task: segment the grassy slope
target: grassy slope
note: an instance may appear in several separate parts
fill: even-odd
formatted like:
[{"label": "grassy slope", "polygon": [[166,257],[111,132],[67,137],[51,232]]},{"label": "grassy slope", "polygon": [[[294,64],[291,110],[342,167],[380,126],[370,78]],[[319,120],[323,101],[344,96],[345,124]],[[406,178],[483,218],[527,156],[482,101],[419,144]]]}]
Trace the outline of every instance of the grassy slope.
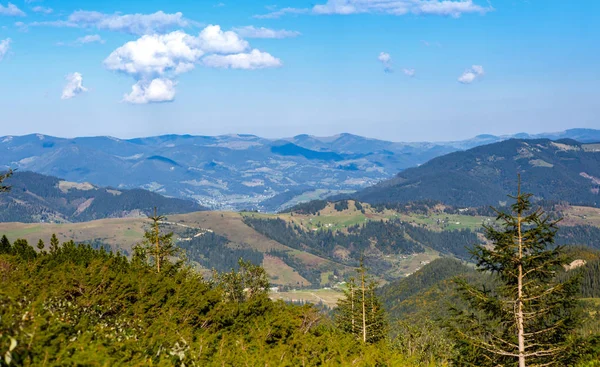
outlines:
[{"label": "grassy slope", "polygon": [[[364,204],[364,213],[355,209],[354,201],[350,201],[348,210],[337,212],[331,203],[317,215],[302,215],[295,213],[274,214],[219,212],[199,212],[169,216],[168,221],[191,227],[209,229],[220,235],[227,237],[231,242],[229,246],[254,249],[265,253],[271,250],[285,251],[307,265],[323,269],[323,278],[327,278],[331,265],[346,270],[351,270],[344,266],[312,254],[293,249],[270,239],[248,227],[242,220],[244,215],[253,215],[272,218],[277,217],[301,226],[307,230],[328,229],[343,231],[349,226],[362,223],[368,220],[387,220],[399,217],[405,221],[424,226],[431,230],[442,230],[467,228],[478,229],[484,221],[492,220],[487,217],[474,217],[462,215],[432,214],[427,216],[414,214],[407,215],[388,210],[378,212],[372,209],[368,204]],[[41,238],[48,244],[51,234],[56,233],[61,241],[87,242],[97,240],[110,245],[115,249],[129,250],[141,240],[147,220],[140,218],[119,218],[98,220],[84,223],[50,224],[0,223],[0,234],[5,234],[12,240],[23,238],[34,244]],[[275,284],[285,284],[294,286],[299,284],[310,285],[310,283],[293,269],[278,258],[266,257],[263,264]],[[565,217],[562,225],[575,225],[586,224],[600,226],[600,209],[574,206],[564,208],[563,213]],[[425,254],[418,254],[401,259],[395,263],[394,275],[400,277],[413,273],[426,263],[440,257],[437,252],[428,250]],[[170,230],[177,231],[180,227],[171,226]]]}]

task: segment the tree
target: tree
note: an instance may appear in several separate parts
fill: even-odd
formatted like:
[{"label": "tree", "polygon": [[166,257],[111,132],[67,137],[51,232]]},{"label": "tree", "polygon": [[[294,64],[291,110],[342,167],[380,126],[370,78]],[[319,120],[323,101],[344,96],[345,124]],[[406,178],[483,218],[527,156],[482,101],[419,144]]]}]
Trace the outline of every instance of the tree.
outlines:
[{"label": "tree", "polygon": [[240,258],[238,261],[239,270],[232,269],[231,272],[221,273],[214,272],[213,278],[222,289],[226,300],[230,302],[239,303],[268,294],[268,289],[270,284],[267,273],[264,268],[253,264]]},{"label": "tree", "polygon": [[336,325],[342,330],[353,335],[364,343],[374,343],[385,338],[387,327],[386,316],[384,310],[378,297],[375,293],[376,284],[366,273],[366,269],[362,256],[360,262],[360,266],[356,269],[359,279],[359,285],[353,277],[348,281],[344,299],[338,300],[338,306],[336,310]]},{"label": "tree", "polygon": [[44,249],[45,245],[44,241],[41,239],[40,238],[37,244],[37,247],[40,251]]},{"label": "tree", "polygon": [[562,282],[556,278],[568,261],[563,246],[553,246],[558,221],[552,221],[541,209],[531,210],[530,194],[521,193],[519,181],[518,194],[512,198],[516,201],[511,207],[511,213],[496,212],[501,228],[485,225],[486,238],[493,244],[492,248],[482,245],[475,246],[472,253],[480,271],[491,273],[497,285],[491,288],[473,286],[462,279],[458,281],[460,295],[468,306],[468,310],[453,309],[452,332],[457,340],[457,361],[459,365],[530,366],[568,365],[563,357],[567,356],[569,332],[576,326],[578,316],[576,310],[579,278],[573,276]]},{"label": "tree", "polygon": [[60,243],[55,233],[53,233],[51,237],[50,244],[50,250],[51,252],[55,252],[58,250]]},{"label": "tree", "polygon": [[157,272],[160,273],[161,271],[168,262],[169,257],[177,256],[180,252],[180,249],[175,246],[173,239],[173,233],[163,234],[161,232],[161,224],[167,217],[157,214],[157,210],[155,207],[154,211],[154,215],[148,217],[152,222],[151,229],[145,232],[142,244],[134,247],[135,259],[145,261],[143,262],[151,261],[156,268]]},{"label": "tree", "polygon": [[6,236],[4,234],[0,240],[0,254],[7,254],[11,253],[12,247],[10,242]]},{"label": "tree", "polygon": [[10,191],[11,187],[9,186],[3,185],[3,181],[8,178],[12,176],[13,172],[14,171],[10,170],[8,172],[0,174],[0,193],[2,192],[6,192]]}]

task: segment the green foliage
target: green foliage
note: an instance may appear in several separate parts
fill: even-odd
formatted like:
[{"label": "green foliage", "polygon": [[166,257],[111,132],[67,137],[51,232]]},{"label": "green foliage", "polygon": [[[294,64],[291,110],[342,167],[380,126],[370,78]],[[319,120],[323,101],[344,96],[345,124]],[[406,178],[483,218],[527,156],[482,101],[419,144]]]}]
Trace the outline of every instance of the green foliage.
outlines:
[{"label": "green foliage", "polygon": [[334,205],[334,209],[337,211],[343,211],[349,209],[348,200],[342,200],[337,202]]},{"label": "green foliage", "polygon": [[172,265],[168,260],[181,254],[181,250],[174,244],[173,237],[173,232],[165,234],[161,232],[161,222],[165,221],[166,217],[157,214],[157,211],[155,207],[154,215],[148,218],[152,221],[151,229],[146,231],[142,243],[134,247],[134,260],[141,263],[146,263],[156,268],[159,273],[166,268],[168,268]]},{"label": "green foliage", "polygon": [[178,242],[178,246],[185,251],[187,258],[191,261],[196,262],[206,268],[212,268],[220,272],[227,271],[233,268],[237,270],[239,266],[238,259],[242,258],[254,264],[259,265],[263,263],[264,255],[263,253],[250,248],[245,248],[229,247],[230,242],[228,238],[217,234],[213,232],[209,232],[198,234],[197,230],[190,229],[180,236],[186,239]]},{"label": "green foliage", "polygon": [[540,210],[531,211],[530,194],[521,194],[520,187],[510,214],[499,212],[497,219],[503,228],[498,229],[492,226],[486,226],[486,236],[493,244],[493,248],[477,244],[472,252],[479,271],[492,273],[499,285],[492,288],[475,286],[463,280],[458,282],[461,296],[468,305],[468,310],[455,308],[452,329],[457,345],[456,363],[483,366],[512,365],[545,365],[550,364],[567,365],[571,356],[564,352],[569,350],[571,332],[576,326],[578,318],[577,305],[578,277],[573,277],[563,282],[557,280],[556,273],[562,271],[567,261],[564,248],[553,244],[557,228],[556,221],[552,221]]},{"label": "green foliage", "polygon": [[347,282],[344,291],[344,298],[339,300],[335,312],[335,322],[337,327],[341,330],[353,336],[364,343],[376,343],[384,339],[387,333],[387,317],[379,299],[375,292],[376,285],[366,273],[366,269],[361,258],[360,266],[357,271],[359,278],[359,283],[353,277]]},{"label": "green foliage", "polygon": [[[242,366],[247,365],[320,366],[411,366],[409,362],[385,343],[364,345],[351,336],[339,331],[329,323],[326,317],[311,306],[295,306],[269,300],[263,293],[249,292],[241,302],[227,299],[221,282],[209,282],[188,268],[175,269],[167,276],[122,256],[67,242],[53,251],[30,258],[19,254],[0,254],[0,356],[10,355],[11,366],[66,365],[93,366]],[[249,264],[243,264],[242,271],[243,287],[265,289],[264,271]]]},{"label": "green foliage", "polygon": [[240,258],[238,261],[238,271],[232,269],[231,272],[223,273],[215,272],[213,278],[221,289],[226,300],[235,303],[240,303],[255,299],[268,297],[269,281],[267,273],[261,266],[257,266]]}]

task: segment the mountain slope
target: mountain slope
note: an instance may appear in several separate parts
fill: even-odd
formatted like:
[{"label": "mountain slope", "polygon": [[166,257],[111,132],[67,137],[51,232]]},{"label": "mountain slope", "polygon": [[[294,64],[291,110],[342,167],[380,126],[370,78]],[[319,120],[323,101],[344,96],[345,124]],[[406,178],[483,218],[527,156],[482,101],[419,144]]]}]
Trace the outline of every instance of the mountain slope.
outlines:
[{"label": "mountain slope", "polygon": [[154,207],[160,208],[161,213],[185,213],[206,209],[192,201],[170,198],[148,191],[139,189],[127,190],[118,190],[97,187],[87,183],[82,184],[64,181],[55,177],[47,176],[31,172],[16,172],[12,177],[6,180],[6,184],[12,186],[11,191],[0,196],[0,222],[82,222],[96,219],[135,216],[144,216],[151,213]]},{"label": "mountain slope", "polygon": [[[170,196],[191,199],[211,208],[228,210],[253,209],[264,211],[279,211],[300,202],[363,189],[383,180],[389,179],[402,170],[422,164],[436,157],[453,152],[508,139],[509,136],[481,135],[471,139],[449,142],[393,142],[367,138],[350,134],[342,134],[330,137],[320,137],[301,135],[285,139],[268,139],[250,135],[197,136],[187,135],[167,135],[126,140],[109,137],[90,137],[67,139],[37,134],[0,137],[0,169],[10,168],[60,177],[72,182],[91,182],[97,185],[125,189],[142,188]],[[570,137],[583,141],[600,141],[600,130],[574,129],[565,132],[541,135],[554,139]],[[525,133],[517,136],[530,138],[534,136]]]},{"label": "mountain slope", "polygon": [[358,192],[353,196],[359,200],[371,203],[398,202],[405,202],[430,199],[457,206],[474,206],[499,205],[507,200],[506,193],[515,192],[517,185],[517,175],[521,174],[524,191],[533,193],[537,198],[560,201],[597,207],[600,203],[599,193],[600,187],[600,144],[583,144],[573,140],[560,140],[555,142],[547,139],[527,140],[512,139],[506,141],[478,147],[465,151],[452,153],[432,160],[421,166],[405,170],[392,179]]}]

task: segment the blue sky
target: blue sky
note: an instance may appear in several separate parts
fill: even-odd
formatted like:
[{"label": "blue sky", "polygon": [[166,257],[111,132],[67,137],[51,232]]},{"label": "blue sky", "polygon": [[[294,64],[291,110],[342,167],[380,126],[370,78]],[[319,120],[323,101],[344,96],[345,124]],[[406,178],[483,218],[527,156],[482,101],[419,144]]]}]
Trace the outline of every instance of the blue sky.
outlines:
[{"label": "blue sky", "polygon": [[42,133],[64,137],[98,135],[128,137],[175,133],[211,135],[231,133],[249,133],[267,137],[281,137],[304,133],[324,136],[347,132],[395,141],[450,140],[466,138],[483,133],[547,132],[576,127],[600,128],[600,1],[529,0],[445,0],[192,1],[118,1],[0,0],[0,136]]}]

